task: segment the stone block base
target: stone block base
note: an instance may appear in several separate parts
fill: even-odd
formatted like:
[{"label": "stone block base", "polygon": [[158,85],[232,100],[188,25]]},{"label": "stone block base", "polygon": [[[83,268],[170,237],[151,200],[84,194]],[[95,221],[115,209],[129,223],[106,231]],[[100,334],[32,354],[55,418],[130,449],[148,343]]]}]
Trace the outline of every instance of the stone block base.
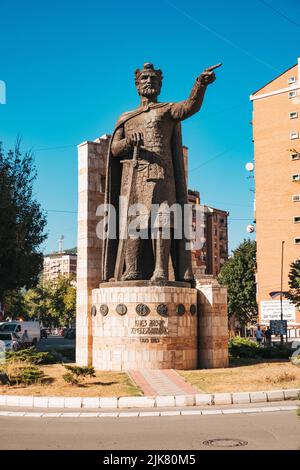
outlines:
[{"label": "stone block base", "polygon": [[197,282],[198,298],[198,333],[199,355],[199,360],[198,364],[199,368],[227,368],[229,363],[228,354],[228,324],[227,301],[227,291],[226,287],[219,285],[217,281],[211,277],[207,276]]},{"label": "stone block base", "polygon": [[92,352],[92,363],[97,370],[160,369],[195,369],[197,365],[197,290],[186,287],[176,287],[175,282],[171,286],[135,285],[133,280],[130,286],[126,282],[126,286],[116,285],[112,282],[101,284],[99,289],[94,289],[92,293],[92,335],[93,339]]}]

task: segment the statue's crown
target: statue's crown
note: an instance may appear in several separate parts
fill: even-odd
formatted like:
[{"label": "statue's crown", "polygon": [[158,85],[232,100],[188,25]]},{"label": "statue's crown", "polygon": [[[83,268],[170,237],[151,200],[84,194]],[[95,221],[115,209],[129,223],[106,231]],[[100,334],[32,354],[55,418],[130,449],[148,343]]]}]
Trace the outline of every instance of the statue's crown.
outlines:
[{"label": "statue's crown", "polygon": [[152,63],[148,62],[143,64],[143,68],[141,69],[136,69],[135,72],[135,81],[137,82],[141,74],[146,71],[153,71],[159,78],[162,82],[163,77],[162,72],[160,69],[154,69],[154,65]]}]

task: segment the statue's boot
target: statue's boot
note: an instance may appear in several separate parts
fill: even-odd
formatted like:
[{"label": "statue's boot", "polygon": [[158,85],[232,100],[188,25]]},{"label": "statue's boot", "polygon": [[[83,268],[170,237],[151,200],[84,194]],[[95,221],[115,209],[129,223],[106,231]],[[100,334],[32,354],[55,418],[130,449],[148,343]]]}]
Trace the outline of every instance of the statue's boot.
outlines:
[{"label": "statue's boot", "polygon": [[139,268],[140,263],[141,249],[141,245],[142,239],[131,239],[129,238],[126,243],[125,264],[125,271],[121,279],[123,281],[138,280],[142,279],[142,274]]},{"label": "statue's boot", "polygon": [[169,258],[171,246],[171,239],[162,239],[160,231],[158,237],[158,238],[154,239],[153,241],[155,257],[155,269],[151,279],[152,282],[160,282],[169,280]]}]

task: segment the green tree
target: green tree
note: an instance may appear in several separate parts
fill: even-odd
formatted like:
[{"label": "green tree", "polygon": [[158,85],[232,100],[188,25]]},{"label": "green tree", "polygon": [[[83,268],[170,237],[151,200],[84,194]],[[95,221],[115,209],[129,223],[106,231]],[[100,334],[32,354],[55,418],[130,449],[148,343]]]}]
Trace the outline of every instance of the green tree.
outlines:
[{"label": "green tree", "polygon": [[229,317],[233,316],[238,320],[240,324],[244,326],[250,322],[257,322],[258,309],[256,299],[256,285],[255,281],[256,259],[256,241],[244,240],[234,252],[223,267],[218,278],[220,283],[227,286],[228,290],[228,313]]},{"label": "green tree", "polygon": [[14,320],[20,318],[27,320],[28,315],[27,315],[24,297],[24,289],[13,289],[15,290],[6,291],[3,299],[3,303],[5,308],[5,318],[10,318]]},{"label": "green tree", "polygon": [[37,175],[32,155],[29,151],[22,155],[20,148],[20,141],[17,141],[15,149],[5,153],[0,142],[0,301],[3,301],[4,292],[35,285],[42,268],[43,256],[39,248],[46,238],[44,231],[46,220],[44,213],[33,195],[33,186]]},{"label": "green tree", "polygon": [[76,311],[76,289],[74,285],[74,280],[61,276],[54,281],[46,282],[41,281],[35,288],[29,290],[25,295],[25,305],[30,317],[37,319],[46,325],[68,326],[75,317]]},{"label": "green tree", "polygon": [[285,297],[292,302],[298,307],[300,307],[300,261],[299,259],[294,262],[292,262],[290,266],[289,279],[289,291],[284,293]]},{"label": "green tree", "polygon": [[51,307],[52,292],[50,286],[40,282],[37,286],[27,291],[24,296],[24,300],[26,311],[29,317],[33,319],[37,320],[41,322],[45,325],[51,325],[52,323],[56,323],[57,320],[53,314]]}]

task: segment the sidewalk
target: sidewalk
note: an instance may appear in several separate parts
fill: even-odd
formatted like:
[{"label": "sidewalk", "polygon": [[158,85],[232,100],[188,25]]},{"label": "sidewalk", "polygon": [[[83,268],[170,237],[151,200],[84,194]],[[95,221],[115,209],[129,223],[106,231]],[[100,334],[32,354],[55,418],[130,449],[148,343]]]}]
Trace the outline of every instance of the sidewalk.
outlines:
[{"label": "sidewalk", "polygon": [[201,390],[195,388],[186,382],[172,369],[162,369],[160,370],[132,370],[128,371],[131,378],[143,392],[145,396],[157,396],[155,395],[165,396],[192,395],[201,393]]}]

